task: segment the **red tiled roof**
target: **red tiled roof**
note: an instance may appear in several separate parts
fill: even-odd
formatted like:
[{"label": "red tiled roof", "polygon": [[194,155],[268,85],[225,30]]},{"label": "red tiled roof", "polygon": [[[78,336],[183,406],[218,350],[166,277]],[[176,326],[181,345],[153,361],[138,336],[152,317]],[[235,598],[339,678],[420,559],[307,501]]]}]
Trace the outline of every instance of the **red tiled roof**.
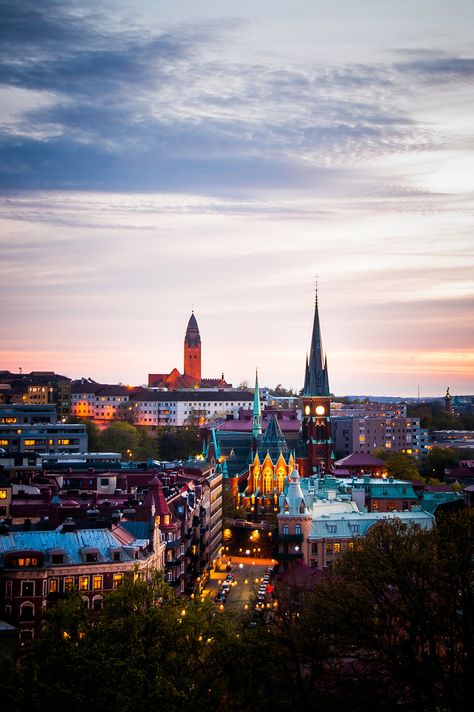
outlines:
[{"label": "red tiled roof", "polygon": [[163,487],[161,482],[155,475],[149,484],[149,490],[143,503],[143,507],[151,507],[153,503],[155,509],[155,514],[160,516],[171,515],[170,510],[163,493]]}]

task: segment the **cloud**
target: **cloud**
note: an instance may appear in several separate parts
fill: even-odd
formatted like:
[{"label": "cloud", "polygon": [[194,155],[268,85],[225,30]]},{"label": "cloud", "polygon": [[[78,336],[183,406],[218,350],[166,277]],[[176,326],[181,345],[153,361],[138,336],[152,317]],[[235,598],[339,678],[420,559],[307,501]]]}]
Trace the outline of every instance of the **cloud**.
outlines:
[{"label": "cloud", "polygon": [[[365,175],[371,175],[366,163],[399,153],[428,151],[443,145],[443,137],[434,127],[417,122],[404,106],[402,96],[415,77],[417,85],[438,74],[461,80],[469,74],[470,60],[422,56],[395,63],[354,64],[350,66],[297,65],[278,68],[253,61],[237,64],[222,57],[213,60],[211,50],[223,47],[241,26],[228,20],[182,24],[165,29],[115,24],[92,3],[68,3],[51,0],[39,4],[32,1],[0,3],[4,21],[0,35],[0,83],[14,89],[33,92],[38,96],[38,106],[15,114],[0,134],[0,188],[181,192],[249,197],[255,191],[322,189],[341,180],[341,173],[365,164]],[[385,184],[385,191],[396,194],[401,186]]]}]

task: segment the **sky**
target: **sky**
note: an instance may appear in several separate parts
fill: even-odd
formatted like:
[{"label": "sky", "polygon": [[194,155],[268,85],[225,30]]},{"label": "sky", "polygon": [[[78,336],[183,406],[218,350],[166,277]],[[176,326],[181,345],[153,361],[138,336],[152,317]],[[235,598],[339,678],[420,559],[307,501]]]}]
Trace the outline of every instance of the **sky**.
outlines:
[{"label": "sky", "polygon": [[84,376],[103,382],[146,383],[148,373],[182,369],[184,331],[193,308],[201,331],[203,376],[252,383],[257,366],[261,385],[301,388],[312,323],[315,282],[317,277],[323,341],[328,357],[331,390],[335,393],[410,396],[474,393],[474,99],[473,2],[442,0],[267,0],[231,2],[224,0],[93,0],[0,0],[0,369],[51,370],[76,378]]}]

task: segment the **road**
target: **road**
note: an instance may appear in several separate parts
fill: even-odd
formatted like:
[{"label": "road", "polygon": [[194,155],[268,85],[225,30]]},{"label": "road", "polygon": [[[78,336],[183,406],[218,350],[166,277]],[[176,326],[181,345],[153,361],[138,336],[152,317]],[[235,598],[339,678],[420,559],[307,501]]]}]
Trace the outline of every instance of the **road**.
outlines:
[{"label": "road", "polygon": [[[248,605],[252,596],[256,591],[261,580],[267,568],[275,563],[272,559],[250,559],[247,557],[232,557],[231,563],[232,567],[232,572],[235,577],[237,584],[231,587],[225,603],[225,609],[237,612],[243,612]],[[209,596],[213,599],[219,590],[222,582],[225,578],[228,572],[223,571],[219,573],[213,573],[206,585],[203,594]]]}]

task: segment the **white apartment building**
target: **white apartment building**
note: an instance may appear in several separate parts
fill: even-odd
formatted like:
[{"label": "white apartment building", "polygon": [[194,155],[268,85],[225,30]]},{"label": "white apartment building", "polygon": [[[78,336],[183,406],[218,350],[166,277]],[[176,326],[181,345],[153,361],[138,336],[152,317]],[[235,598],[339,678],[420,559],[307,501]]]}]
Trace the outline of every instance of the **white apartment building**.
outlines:
[{"label": "white apartment building", "polygon": [[[185,391],[165,391],[116,385],[106,385],[83,381],[73,383],[71,390],[71,411],[73,416],[80,418],[89,418],[98,423],[102,424],[118,419],[122,411],[130,411],[130,421],[142,426],[182,426],[190,422],[197,423],[220,417],[225,418],[229,417],[237,418],[240,408],[249,408],[253,401],[253,393],[249,391],[224,389],[220,390],[204,389],[196,389]],[[124,412],[122,416],[128,415]]]}]

